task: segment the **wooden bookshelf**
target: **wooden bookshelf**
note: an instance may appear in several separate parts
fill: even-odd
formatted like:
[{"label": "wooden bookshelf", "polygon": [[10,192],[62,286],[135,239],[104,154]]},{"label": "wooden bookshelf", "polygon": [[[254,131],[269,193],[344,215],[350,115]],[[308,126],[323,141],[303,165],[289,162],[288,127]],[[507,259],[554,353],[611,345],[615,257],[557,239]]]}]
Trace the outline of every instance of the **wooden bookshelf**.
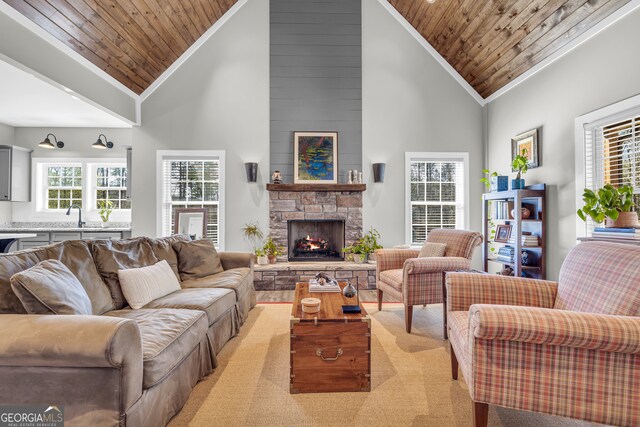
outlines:
[{"label": "wooden bookshelf", "polygon": [[[483,264],[485,273],[490,271],[490,265],[494,264],[500,270],[506,266],[513,268],[515,277],[529,277],[541,279],[546,279],[546,188],[544,184],[540,184],[522,189],[488,193],[483,194],[483,233],[484,237],[483,246]],[[507,243],[495,242],[491,236],[491,231],[498,224],[511,224],[511,237],[515,236],[513,243]],[[514,248],[514,254],[512,262],[507,262],[496,258],[499,247],[508,246]],[[522,232],[529,232],[533,235],[538,236],[538,246],[522,246]],[[536,258],[532,264],[523,265],[521,254],[523,250],[530,252],[529,256]],[[527,207],[531,212],[531,216],[526,219],[521,218],[522,207]],[[497,246],[496,253],[492,253],[490,249],[492,245]],[[510,212],[513,208],[515,216],[511,217]]]}]

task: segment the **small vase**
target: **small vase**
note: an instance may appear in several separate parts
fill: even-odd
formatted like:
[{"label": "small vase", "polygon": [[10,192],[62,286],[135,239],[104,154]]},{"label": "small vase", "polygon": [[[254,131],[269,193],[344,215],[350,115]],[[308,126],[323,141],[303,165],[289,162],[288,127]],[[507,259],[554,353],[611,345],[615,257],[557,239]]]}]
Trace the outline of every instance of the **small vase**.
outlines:
[{"label": "small vase", "polygon": [[[521,219],[527,219],[530,217],[531,213],[531,212],[528,208],[522,207],[521,210]],[[515,209],[512,209],[510,213],[512,219],[515,219]]]},{"label": "small vase", "polygon": [[512,179],[511,182],[511,188],[512,190],[523,189],[525,188],[525,180],[523,179]]},{"label": "small vase", "polygon": [[277,259],[275,255],[267,255],[269,264],[275,264]]},{"label": "small vase", "polygon": [[104,221],[102,222],[101,223],[101,228],[108,228],[109,226],[109,222],[105,221]]},{"label": "small vase", "polygon": [[257,264],[260,265],[266,265],[270,262],[269,261],[267,256],[258,256],[257,259]]},{"label": "small vase", "polygon": [[353,260],[355,263],[360,264],[364,263],[366,260],[366,254],[352,254]]},{"label": "small vase", "polygon": [[357,290],[349,281],[347,285],[347,286],[343,288],[342,294],[343,292],[344,297],[348,298],[352,298],[356,296],[357,292]]}]

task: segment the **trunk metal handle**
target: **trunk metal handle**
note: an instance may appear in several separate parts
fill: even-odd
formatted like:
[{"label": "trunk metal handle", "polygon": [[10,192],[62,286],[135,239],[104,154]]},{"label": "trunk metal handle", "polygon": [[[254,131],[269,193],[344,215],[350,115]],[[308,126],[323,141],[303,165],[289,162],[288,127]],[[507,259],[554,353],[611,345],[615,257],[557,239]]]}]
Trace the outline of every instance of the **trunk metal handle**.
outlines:
[{"label": "trunk metal handle", "polygon": [[336,356],[334,357],[326,357],[323,355],[323,351],[321,349],[317,349],[316,351],[316,355],[322,359],[324,361],[336,361],[342,354],[343,356],[343,350],[339,348],[336,352]]}]

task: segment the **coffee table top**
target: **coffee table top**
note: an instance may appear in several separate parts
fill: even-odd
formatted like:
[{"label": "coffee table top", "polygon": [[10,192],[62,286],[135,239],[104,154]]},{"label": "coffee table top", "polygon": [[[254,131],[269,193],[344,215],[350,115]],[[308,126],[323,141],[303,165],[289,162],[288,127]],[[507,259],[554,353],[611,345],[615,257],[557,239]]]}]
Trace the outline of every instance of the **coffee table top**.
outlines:
[{"label": "coffee table top", "polygon": [[[346,314],[342,312],[342,305],[355,305],[356,297],[350,299],[343,296],[342,292],[309,292],[309,283],[300,282],[296,284],[295,295],[292,311],[292,317],[301,321],[309,321],[313,322],[315,319],[323,321],[361,321],[368,316],[366,309],[360,303],[361,313],[348,313]],[[320,311],[312,314],[303,312],[300,301],[304,298],[310,297],[321,299]],[[348,284],[345,282],[339,282],[340,287],[343,288]]]}]

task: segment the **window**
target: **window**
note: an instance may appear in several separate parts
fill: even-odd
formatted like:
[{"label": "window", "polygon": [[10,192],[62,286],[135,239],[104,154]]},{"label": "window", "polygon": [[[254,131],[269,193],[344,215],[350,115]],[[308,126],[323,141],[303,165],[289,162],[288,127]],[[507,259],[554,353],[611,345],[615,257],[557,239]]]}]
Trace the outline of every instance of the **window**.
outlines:
[{"label": "window", "polygon": [[[577,184],[577,204],[582,208],[582,192],[584,188],[597,189],[609,183],[614,186],[631,185],[634,189],[636,204],[640,203],[640,109],[636,108],[612,115],[584,124],[583,134],[584,142],[584,187]],[[590,218],[585,227],[580,219],[578,237],[586,231],[591,231],[595,225]]]},{"label": "window", "polygon": [[112,215],[112,221],[130,221],[130,214],[131,202],[126,196],[127,170],[124,159],[94,158],[75,159],[73,158],[33,158],[33,179],[35,190],[35,203],[31,203],[23,215],[30,220],[44,220],[67,221],[66,210],[73,204],[80,207],[87,221],[101,221],[98,212],[100,201],[107,200],[112,201],[114,211]]},{"label": "window", "polygon": [[406,222],[407,226],[406,239],[408,244],[419,245],[425,241],[428,234],[432,229],[441,228],[464,228],[466,212],[466,171],[468,167],[468,153],[406,153],[407,185]]},{"label": "window", "polygon": [[223,204],[224,152],[199,152],[191,154],[187,151],[183,152],[163,151],[158,153],[161,162],[162,176],[160,181],[162,185],[161,194],[162,203],[161,216],[161,235],[170,235],[173,231],[174,218],[175,210],[179,208],[205,208],[207,212],[207,237],[211,239],[217,247],[223,248]]},{"label": "window", "polygon": [[131,202],[127,198],[127,168],[123,165],[100,165],[95,168],[96,172],[95,177],[95,193],[96,201],[95,208],[99,208],[105,202],[111,202],[114,210],[127,209],[131,209]]},{"label": "window", "polygon": [[47,210],[53,210],[68,209],[73,203],[82,208],[83,193],[82,176],[82,167],[79,165],[49,165],[46,167],[45,204]]}]

